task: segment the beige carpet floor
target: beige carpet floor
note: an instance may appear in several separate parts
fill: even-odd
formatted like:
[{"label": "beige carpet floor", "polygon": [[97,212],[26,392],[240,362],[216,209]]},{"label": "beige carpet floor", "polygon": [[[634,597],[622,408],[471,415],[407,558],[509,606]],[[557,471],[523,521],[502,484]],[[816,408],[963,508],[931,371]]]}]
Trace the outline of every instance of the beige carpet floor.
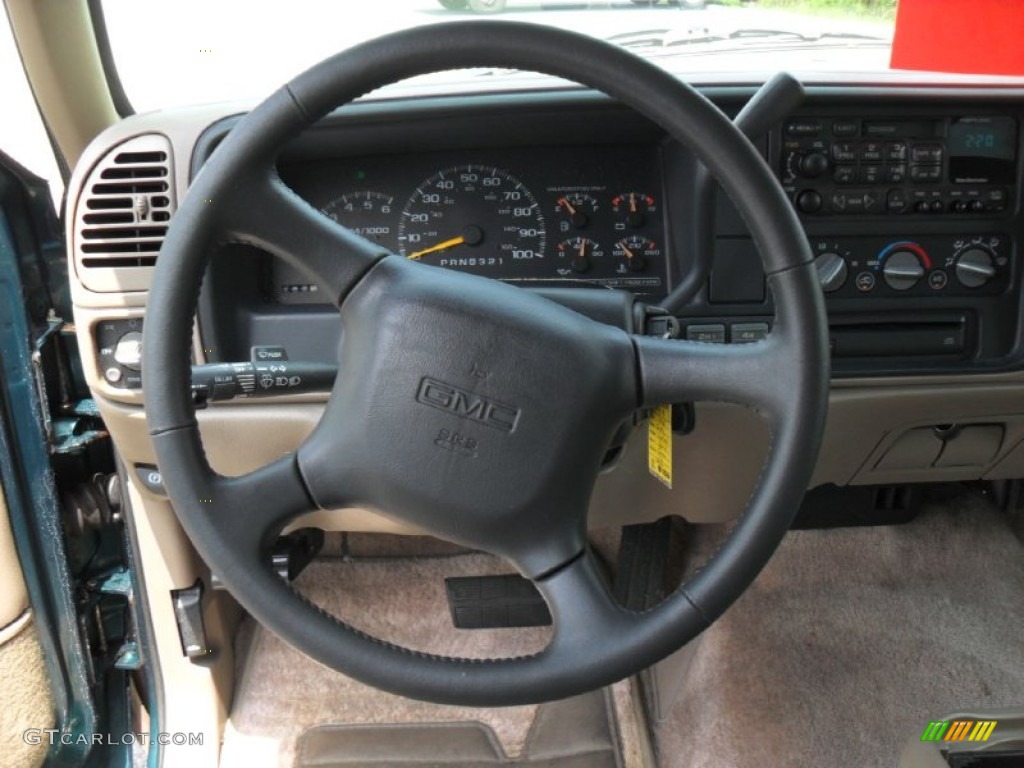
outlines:
[{"label": "beige carpet floor", "polygon": [[793,531],[751,589],[702,637],[679,703],[655,730],[659,764],[665,768],[738,768],[776,766],[791,768],[862,768],[895,766],[904,741],[919,736],[928,722],[958,709],[1024,705],[1024,549],[1004,516],[978,497],[965,494],[930,506],[913,522],[906,526]]},{"label": "beige carpet floor", "polygon": [[[298,736],[311,727],[328,724],[418,723],[478,721],[492,728],[504,752],[511,757],[521,752],[538,709],[534,706],[488,709],[441,706],[411,700],[372,689],[316,663],[290,647],[268,631],[246,620],[239,638],[239,677],[224,742],[221,765],[228,768],[293,765]],[[296,587],[321,607],[370,633],[414,649],[472,658],[513,656],[536,652],[548,643],[550,628],[458,631],[452,627],[443,582],[444,577],[509,573],[508,566],[493,557],[435,549],[440,553],[412,558],[382,555],[394,547],[379,547],[365,537],[342,543],[332,542],[326,552],[359,553],[359,558],[330,556],[317,560],[297,579]],[[641,727],[630,719],[636,710],[631,704],[629,683],[617,685],[614,695],[626,765],[639,765]]]}]

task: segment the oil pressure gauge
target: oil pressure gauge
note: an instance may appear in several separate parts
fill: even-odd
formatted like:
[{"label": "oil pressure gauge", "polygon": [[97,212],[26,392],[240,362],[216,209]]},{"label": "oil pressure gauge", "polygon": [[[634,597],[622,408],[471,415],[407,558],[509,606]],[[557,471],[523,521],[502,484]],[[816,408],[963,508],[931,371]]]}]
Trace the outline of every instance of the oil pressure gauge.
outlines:
[{"label": "oil pressure gauge", "polygon": [[574,237],[559,243],[557,247],[558,266],[557,270],[558,274],[564,277],[572,273],[582,274],[588,272],[595,266],[595,262],[600,263],[604,256],[603,250],[599,244],[587,237]]}]

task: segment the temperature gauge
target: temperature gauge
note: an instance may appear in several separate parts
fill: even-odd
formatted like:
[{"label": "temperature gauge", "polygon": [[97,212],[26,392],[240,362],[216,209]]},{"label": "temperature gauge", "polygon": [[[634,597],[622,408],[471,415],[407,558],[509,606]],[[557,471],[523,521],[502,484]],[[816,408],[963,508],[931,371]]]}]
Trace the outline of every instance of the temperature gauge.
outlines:
[{"label": "temperature gauge", "polygon": [[650,259],[659,259],[661,255],[661,249],[654,241],[639,235],[633,235],[617,242],[614,247],[613,254],[618,261],[617,271],[621,273],[630,272],[638,272],[644,270]]},{"label": "temperature gauge", "polygon": [[592,196],[585,193],[576,192],[564,194],[556,200],[556,211],[562,218],[562,231],[568,231],[570,225],[578,229],[585,228],[590,222],[593,215],[598,209],[597,200]]},{"label": "temperature gauge", "polygon": [[557,253],[559,261],[558,273],[563,276],[567,276],[572,272],[579,274],[588,272],[594,265],[594,260],[601,260],[604,255],[602,248],[592,239],[584,237],[575,237],[557,244]]},{"label": "temperature gauge", "polygon": [[622,218],[631,227],[640,227],[646,222],[648,215],[655,213],[657,209],[655,198],[649,194],[633,191],[629,191],[616,196],[612,201],[612,210]]}]

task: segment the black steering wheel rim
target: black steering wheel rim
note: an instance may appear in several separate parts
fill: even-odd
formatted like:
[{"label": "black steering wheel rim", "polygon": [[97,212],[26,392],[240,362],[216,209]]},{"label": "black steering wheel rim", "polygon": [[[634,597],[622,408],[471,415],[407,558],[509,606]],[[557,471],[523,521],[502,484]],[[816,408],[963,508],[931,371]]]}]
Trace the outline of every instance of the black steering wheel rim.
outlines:
[{"label": "black steering wheel rim", "polygon": [[[829,376],[825,312],[806,239],[785,196],[761,156],[714,105],[669,74],[621,49],[569,32],[529,24],[472,21],[438,25],[396,33],[336,55],[295,78],[245,117],[210,158],[177,211],[161,251],[149,296],[144,335],[145,406],[150,436],[177,516],[199,552],[248,612],[283,638],[326,665],[388,691],[444,703],[485,706],[510,705],[565,697],[604,685],[645,668],[697,636],[745,590],[781,541],[810,479],[824,427]],[[235,239],[278,252],[327,282],[352,325],[384,301],[420,301],[425,290],[435,300],[459,301],[458,290],[492,292],[495,303],[511,307],[509,317],[529,313],[595,336],[594,347],[579,363],[614,379],[606,359],[620,360],[624,372],[613,389],[594,391],[590,407],[599,407],[609,393],[608,425],[633,409],[688,399],[739,402],[762,412],[769,424],[772,445],[747,507],[725,544],[695,577],[653,610],[638,615],[612,605],[592,559],[582,548],[578,519],[569,523],[555,550],[497,549],[534,579],[552,608],[557,634],[548,649],[532,657],[487,661],[453,659],[410,651],[365,635],[304,601],[272,572],[265,559],[267,547],[288,516],[314,505],[332,507],[347,497],[330,495],[311,475],[321,465],[338,471],[327,459],[332,431],[344,426],[333,403],[356,395],[338,386],[310,445],[242,478],[220,478],[207,464],[188,387],[191,328],[201,280],[211,251]],[[776,323],[767,340],[753,345],[719,346],[634,337],[591,323],[566,310],[549,310],[544,299],[514,297],[509,286],[486,287],[478,279],[409,264],[387,255],[300,202],[275,177],[277,152],[292,138],[334,108],[390,82],[439,70],[481,66],[534,70],[580,82],[631,106],[692,148],[726,190],[748,224],[760,252],[776,306]],[[265,236],[257,220],[283,205],[288,211],[280,237]],[[560,503],[585,508],[590,488]],[[581,484],[593,480],[596,465],[579,474]],[[503,517],[503,534],[514,535]],[[360,472],[347,477],[358,486]]]}]

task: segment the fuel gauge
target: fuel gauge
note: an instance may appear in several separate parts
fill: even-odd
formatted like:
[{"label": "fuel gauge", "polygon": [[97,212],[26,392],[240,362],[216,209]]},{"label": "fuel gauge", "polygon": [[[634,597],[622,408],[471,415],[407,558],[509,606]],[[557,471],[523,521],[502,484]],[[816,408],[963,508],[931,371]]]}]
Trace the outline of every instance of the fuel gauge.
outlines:
[{"label": "fuel gauge", "polygon": [[646,221],[648,216],[656,212],[657,208],[655,199],[652,195],[635,191],[629,191],[616,196],[612,201],[612,210],[631,227],[636,228],[642,226]]},{"label": "fuel gauge", "polygon": [[640,235],[633,235],[616,242],[613,251],[613,255],[618,261],[617,272],[622,273],[643,271],[651,259],[658,260],[661,255],[661,249],[654,241]]},{"label": "fuel gauge", "polygon": [[556,201],[556,213],[562,218],[561,227],[562,231],[568,231],[569,226],[579,229],[585,228],[590,222],[598,207],[597,200],[591,195],[580,192],[562,194]]}]

